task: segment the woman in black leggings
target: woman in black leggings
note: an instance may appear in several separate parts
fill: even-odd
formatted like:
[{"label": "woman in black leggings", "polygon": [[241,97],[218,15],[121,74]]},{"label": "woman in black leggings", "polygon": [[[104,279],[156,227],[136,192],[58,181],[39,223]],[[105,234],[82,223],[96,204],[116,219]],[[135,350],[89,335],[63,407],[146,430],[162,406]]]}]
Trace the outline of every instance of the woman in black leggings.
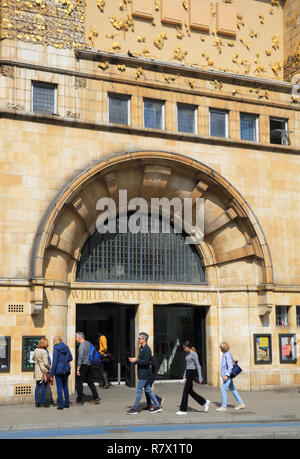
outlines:
[{"label": "woman in black leggings", "polygon": [[199,383],[201,384],[203,380],[202,375],[201,368],[196,350],[190,341],[186,341],[183,345],[183,350],[187,353],[186,358],[186,368],[183,379],[185,384],[181,401],[180,410],[175,414],[180,415],[184,415],[187,413],[188,397],[189,395],[202,406],[204,406],[204,411],[208,412],[210,401],[205,399],[193,390],[193,381],[198,374]]}]

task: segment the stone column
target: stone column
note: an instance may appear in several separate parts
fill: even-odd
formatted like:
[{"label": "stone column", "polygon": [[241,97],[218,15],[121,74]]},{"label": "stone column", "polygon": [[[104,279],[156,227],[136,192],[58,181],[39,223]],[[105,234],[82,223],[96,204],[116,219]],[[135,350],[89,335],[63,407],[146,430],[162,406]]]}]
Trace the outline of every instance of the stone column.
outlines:
[{"label": "stone column", "polygon": [[[139,333],[143,331],[149,334],[148,344],[154,354],[154,309],[152,300],[145,300],[139,304],[136,316],[136,320],[135,327],[136,332],[135,334],[137,339]],[[136,344],[136,352],[138,352],[138,344]]]}]

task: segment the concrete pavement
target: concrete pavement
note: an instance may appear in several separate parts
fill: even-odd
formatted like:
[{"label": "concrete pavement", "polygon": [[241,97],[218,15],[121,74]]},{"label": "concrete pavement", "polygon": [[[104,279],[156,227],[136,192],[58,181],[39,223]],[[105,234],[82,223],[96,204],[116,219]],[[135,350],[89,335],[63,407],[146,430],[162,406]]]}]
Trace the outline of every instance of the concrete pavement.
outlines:
[{"label": "concrete pavement", "polygon": [[[300,390],[279,390],[255,392],[239,391],[246,406],[245,410],[235,411],[236,402],[232,395],[228,392],[228,412],[216,412],[216,408],[220,406],[221,398],[220,389],[204,385],[195,384],[193,388],[205,398],[211,401],[209,413],[204,413],[203,409],[193,399],[189,398],[189,409],[186,416],[176,416],[176,412],[179,408],[183,387],[181,383],[155,384],[155,393],[165,398],[162,412],[154,414],[142,409],[145,405],[143,398],[138,415],[128,416],[125,412],[131,407],[135,399],[135,388],[129,388],[125,386],[113,386],[107,390],[97,388],[101,398],[100,405],[92,405],[87,402],[92,398],[89,394],[89,389],[85,386],[86,401],[83,406],[73,406],[69,409],[57,410],[55,405],[49,408],[35,408],[34,404],[0,406],[0,432],[20,432],[28,430],[59,429],[85,427],[117,427],[132,426],[195,425],[217,424],[262,423],[293,423],[293,432],[300,432],[300,427],[295,424],[300,421]],[[148,438],[156,438],[158,433],[148,432]],[[71,400],[75,401],[75,396],[71,395]],[[186,439],[189,434],[187,430]]]}]

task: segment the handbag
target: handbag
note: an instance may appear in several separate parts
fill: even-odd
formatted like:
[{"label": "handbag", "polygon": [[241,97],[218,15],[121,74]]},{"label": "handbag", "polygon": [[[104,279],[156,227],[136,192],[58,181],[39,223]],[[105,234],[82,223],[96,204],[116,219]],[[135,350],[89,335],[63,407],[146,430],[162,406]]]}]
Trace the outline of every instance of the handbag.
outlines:
[{"label": "handbag", "polygon": [[[239,375],[243,370],[242,370],[238,364],[238,361],[234,361],[233,359],[233,366],[229,377],[232,379]],[[225,357],[226,363],[227,368],[228,370],[228,366],[226,356]]]},{"label": "handbag", "polygon": [[107,363],[111,362],[112,360],[112,355],[108,352],[106,353],[101,355],[101,358],[102,362]]},{"label": "handbag", "polygon": [[41,372],[42,372],[43,377],[43,381],[45,384],[49,383],[49,382],[51,378],[51,375],[50,377],[51,373],[49,371],[45,372],[42,371],[40,365],[38,361],[37,362],[39,367]]},{"label": "handbag", "polygon": [[243,371],[238,364],[238,361],[234,361],[233,364],[232,370],[230,376],[231,379],[235,378],[237,376]]}]

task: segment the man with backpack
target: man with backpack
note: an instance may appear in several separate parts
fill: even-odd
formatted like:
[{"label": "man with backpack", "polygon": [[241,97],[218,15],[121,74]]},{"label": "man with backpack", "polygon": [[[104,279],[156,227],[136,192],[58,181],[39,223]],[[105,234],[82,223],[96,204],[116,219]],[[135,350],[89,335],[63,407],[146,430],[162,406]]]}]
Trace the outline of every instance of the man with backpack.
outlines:
[{"label": "man with backpack", "polygon": [[93,370],[91,358],[90,354],[92,346],[90,342],[86,341],[84,333],[80,332],[76,332],[76,341],[79,345],[78,353],[76,386],[77,392],[77,399],[75,404],[82,406],[83,404],[83,383],[85,379],[92,393],[93,398],[90,404],[99,404],[100,400],[95,385],[93,381]]}]

